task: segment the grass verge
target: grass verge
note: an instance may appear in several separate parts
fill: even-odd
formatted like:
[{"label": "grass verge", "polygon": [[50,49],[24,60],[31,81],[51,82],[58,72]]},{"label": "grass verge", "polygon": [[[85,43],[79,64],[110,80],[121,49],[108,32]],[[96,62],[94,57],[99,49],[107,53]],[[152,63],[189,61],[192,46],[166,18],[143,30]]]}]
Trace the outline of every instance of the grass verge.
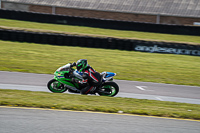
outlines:
[{"label": "grass verge", "polygon": [[143,32],[133,31],[117,30],[105,29],[99,28],[95,28],[79,26],[61,25],[57,24],[53,24],[41,23],[24,21],[14,20],[4,19],[0,19],[0,28],[24,30],[32,31],[37,32],[35,31],[44,32],[53,32],[71,34],[85,35],[94,36],[99,36],[110,37],[123,38],[136,39],[143,40],[158,41],[177,42],[190,43],[198,45],[200,45],[200,38],[199,36],[179,35],[165,34],[157,33]]},{"label": "grass verge", "polygon": [[84,58],[88,59],[89,64],[93,67],[100,72],[105,71],[109,71],[117,73],[116,79],[130,80],[163,83],[200,86],[200,81],[199,83],[200,75],[200,58],[197,56],[177,55],[169,54],[165,54],[149,53],[130,51],[114,50],[102,49],[88,48],[76,47],[62,46],[58,46],[39,44],[27,43],[23,43],[4,41],[0,41],[0,70],[7,71],[29,72],[34,73],[42,73],[53,74],[56,69],[61,66],[67,63],[76,61],[79,59]]},{"label": "grass verge", "polygon": [[97,96],[76,95],[63,93],[63,94],[43,92],[36,92],[16,90],[8,90],[0,89],[0,106],[9,106],[32,107],[42,108],[57,109],[66,110],[89,111],[94,111],[101,112],[116,113],[119,111],[123,111],[123,113],[129,114],[133,114],[153,116],[167,117],[178,118],[191,119],[200,120],[200,105],[181,103],[169,102],[149,100],[143,100],[128,98],[111,97]]}]

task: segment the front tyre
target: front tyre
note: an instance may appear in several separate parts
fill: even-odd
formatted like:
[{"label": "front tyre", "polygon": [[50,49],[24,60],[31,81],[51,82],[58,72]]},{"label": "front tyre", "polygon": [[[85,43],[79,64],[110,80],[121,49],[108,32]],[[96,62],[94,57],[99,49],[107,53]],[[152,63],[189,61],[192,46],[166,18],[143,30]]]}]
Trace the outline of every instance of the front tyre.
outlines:
[{"label": "front tyre", "polygon": [[56,80],[54,79],[53,79],[49,81],[47,85],[48,89],[52,92],[57,93],[62,93],[66,91],[67,89],[68,88],[64,87],[64,85]]},{"label": "front tyre", "polygon": [[116,94],[117,96],[117,94],[119,91],[119,86],[114,82],[107,82],[103,84],[98,93],[100,96],[107,96],[114,97]]}]

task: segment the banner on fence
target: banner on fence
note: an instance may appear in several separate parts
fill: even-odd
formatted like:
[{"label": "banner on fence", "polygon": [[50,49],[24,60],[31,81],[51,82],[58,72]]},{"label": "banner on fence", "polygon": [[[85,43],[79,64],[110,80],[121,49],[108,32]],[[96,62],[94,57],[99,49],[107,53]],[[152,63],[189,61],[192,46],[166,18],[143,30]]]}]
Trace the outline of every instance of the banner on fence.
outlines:
[{"label": "banner on fence", "polygon": [[178,54],[189,55],[193,55],[200,56],[200,50],[193,50],[195,49],[191,50],[189,49],[173,48],[167,47],[161,46],[163,47],[155,45],[153,46],[145,46],[141,44],[142,45],[137,45],[135,48],[136,51],[148,52],[155,53],[163,53]]}]

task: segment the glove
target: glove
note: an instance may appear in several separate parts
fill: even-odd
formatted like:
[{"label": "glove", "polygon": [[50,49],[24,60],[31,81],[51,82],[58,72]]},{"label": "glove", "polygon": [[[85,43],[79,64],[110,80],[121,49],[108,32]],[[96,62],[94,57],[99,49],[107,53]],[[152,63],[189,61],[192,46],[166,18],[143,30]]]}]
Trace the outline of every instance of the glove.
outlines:
[{"label": "glove", "polygon": [[75,64],[77,63],[73,62],[70,67],[73,67],[77,65]]},{"label": "glove", "polygon": [[84,72],[82,76],[83,78],[84,79],[88,79],[89,75],[85,73]]}]

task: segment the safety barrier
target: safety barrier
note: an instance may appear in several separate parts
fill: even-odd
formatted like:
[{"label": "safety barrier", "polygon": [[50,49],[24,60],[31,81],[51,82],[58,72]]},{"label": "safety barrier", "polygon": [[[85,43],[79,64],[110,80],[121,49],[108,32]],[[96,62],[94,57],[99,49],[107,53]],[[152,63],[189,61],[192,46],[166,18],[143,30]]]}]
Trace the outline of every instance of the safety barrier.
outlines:
[{"label": "safety barrier", "polygon": [[47,33],[33,32],[14,30],[0,29],[0,40],[5,40],[23,42],[46,44],[65,46],[76,46],[85,47],[98,48],[111,49],[115,49],[133,51],[149,52],[154,53],[167,53],[176,54],[193,55],[200,56],[200,47],[199,45],[195,45],[176,43],[161,42],[151,41],[146,41],[127,39],[110,38],[82,36],[65,34]]},{"label": "safety barrier", "polygon": [[39,13],[34,13],[22,11],[16,11],[10,10],[0,9],[0,18],[14,19],[19,20],[30,21],[48,23],[62,24],[73,25],[84,26],[93,27],[104,28],[120,30],[142,31],[147,32],[151,32],[162,33],[173,34],[190,35],[194,35],[199,36],[200,34],[200,26],[191,26],[171,25],[158,24],[148,23],[144,23],[134,22],[124,21],[106,20],[100,19],[86,18],[70,16],[58,15]]}]

